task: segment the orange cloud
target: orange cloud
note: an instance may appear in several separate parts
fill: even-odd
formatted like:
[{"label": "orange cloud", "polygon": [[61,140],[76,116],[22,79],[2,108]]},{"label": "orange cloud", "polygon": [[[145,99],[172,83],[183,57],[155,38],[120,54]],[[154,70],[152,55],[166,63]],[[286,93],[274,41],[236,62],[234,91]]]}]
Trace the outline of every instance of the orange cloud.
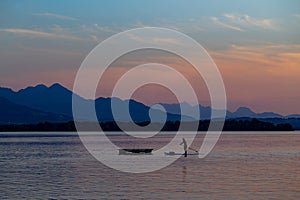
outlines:
[{"label": "orange cloud", "polygon": [[277,45],[255,46],[233,46],[227,50],[216,52],[210,52],[221,71],[226,85],[228,101],[230,103],[229,107],[233,110],[238,106],[243,105],[256,108],[258,112],[267,111],[275,111],[283,114],[294,113],[300,113],[300,108],[299,104],[300,96],[299,91],[300,81],[299,77],[300,73],[300,69],[299,65],[300,61],[300,53],[296,53],[300,51],[300,45]]},{"label": "orange cloud", "polygon": [[0,31],[5,32],[12,33],[20,35],[31,36],[47,38],[56,39],[66,39],[71,40],[84,41],[86,40],[78,37],[67,35],[52,33],[39,31],[26,29],[0,29]]}]

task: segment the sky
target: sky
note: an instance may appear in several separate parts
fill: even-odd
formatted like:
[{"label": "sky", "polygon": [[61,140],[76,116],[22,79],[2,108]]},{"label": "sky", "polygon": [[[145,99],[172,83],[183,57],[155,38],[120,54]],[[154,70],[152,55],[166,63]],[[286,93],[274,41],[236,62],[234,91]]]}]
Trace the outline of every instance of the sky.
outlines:
[{"label": "sky", "polygon": [[[150,27],[162,27],[177,30],[193,38],[205,48],[218,66],[224,81],[227,98],[228,108],[233,111],[241,106],[246,106],[257,112],[271,111],[286,115],[300,112],[300,77],[300,1],[296,0],[251,0],[239,1],[235,0],[221,1],[186,1],[172,0],[160,1],[156,0],[148,1],[131,0],[127,1],[79,1],[73,0],[49,1],[25,1],[3,0],[0,4],[0,86],[7,87],[17,90],[30,86],[41,84],[50,85],[57,82],[72,90],[75,76],[83,60],[96,45],[113,35],[133,28]],[[194,73],[185,62],[167,53],[149,52],[137,52],[115,62],[100,85],[96,96],[109,96],[116,80],[133,65],[153,60],[169,64],[189,77],[198,92],[201,104],[208,105],[210,101],[205,84]],[[174,102],[175,98],[167,89],[157,86],[146,86],[135,92],[134,98],[149,105],[159,102]],[[172,76],[149,68],[153,76]]]}]

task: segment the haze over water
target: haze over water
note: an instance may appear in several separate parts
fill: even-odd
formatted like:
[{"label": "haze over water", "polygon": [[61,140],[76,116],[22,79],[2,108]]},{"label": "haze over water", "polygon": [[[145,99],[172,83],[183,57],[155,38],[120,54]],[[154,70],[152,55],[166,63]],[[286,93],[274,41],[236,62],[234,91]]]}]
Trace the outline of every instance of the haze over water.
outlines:
[{"label": "haze over water", "polygon": [[[132,174],[120,172],[106,167],[91,156],[84,147],[76,134],[64,133],[42,133],[43,137],[32,134],[14,133],[1,133],[0,140],[0,179],[0,199],[40,198],[45,199],[142,199],[300,199],[300,136],[299,132],[282,133],[253,133],[237,132],[233,134],[227,133],[223,134],[212,152],[205,159],[199,159],[195,156],[182,157],[171,165],[161,170],[144,174]],[[170,140],[172,134],[163,134],[150,144],[155,148]],[[111,137],[115,143],[124,141],[124,136],[116,135]],[[201,143],[202,137],[197,137],[195,144]],[[167,159],[166,155],[162,155],[162,159]]]}]

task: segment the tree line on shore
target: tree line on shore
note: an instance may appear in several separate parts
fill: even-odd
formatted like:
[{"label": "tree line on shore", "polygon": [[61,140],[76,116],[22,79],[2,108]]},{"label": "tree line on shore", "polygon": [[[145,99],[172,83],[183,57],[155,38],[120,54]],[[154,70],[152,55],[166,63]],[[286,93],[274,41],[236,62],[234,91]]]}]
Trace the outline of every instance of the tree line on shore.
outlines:
[{"label": "tree line on shore", "polygon": [[[108,122],[93,123],[91,122],[76,122],[77,128],[82,131],[97,131],[102,129],[104,131],[110,132],[112,131],[117,132],[122,131],[120,127],[124,130],[131,131],[137,131],[136,125],[146,128],[142,130],[149,131],[153,131],[157,130],[166,131],[176,131],[180,130],[185,131],[194,131],[197,126],[199,131],[207,131],[210,124],[210,120],[200,120],[202,121],[186,122],[172,121],[168,121],[163,125],[159,123],[152,123],[149,127],[150,122],[146,121],[146,122],[133,123],[119,122],[118,123],[114,121]],[[294,131],[293,127],[287,123],[276,124],[269,122],[264,122],[257,119],[251,119],[241,120],[233,119],[231,120],[226,120],[224,124],[223,131]],[[73,132],[77,130],[74,121],[70,121],[65,123],[54,123],[46,122],[35,124],[10,124],[0,125],[0,132],[19,132],[23,131],[38,132],[47,132],[45,131],[54,132]],[[99,127],[100,124],[101,129]]]}]

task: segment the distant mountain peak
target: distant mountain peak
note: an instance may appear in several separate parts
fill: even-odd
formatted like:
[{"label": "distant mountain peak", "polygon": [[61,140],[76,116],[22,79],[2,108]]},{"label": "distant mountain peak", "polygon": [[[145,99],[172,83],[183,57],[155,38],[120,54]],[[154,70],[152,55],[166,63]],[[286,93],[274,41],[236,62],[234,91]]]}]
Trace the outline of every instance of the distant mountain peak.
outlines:
[{"label": "distant mountain peak", "polygon": [[29,92],[34,91],[36,91],[34,92],[39,91],[45,91],[47,88],[48,87],[42,84],[39,84],[35,86],[29,86],[23,89],[21,89],[17,92],[20,93],[31,91]]},{"label": "distant mountain peak", "polygon": [[0,89],[2,92],[6,91],[4,92],[11,93],[15,93],[15,91],[10,88],[5,87],[1,87],[0,85]]},{"label": "distant mountain peak", "polygon": [[248,117],[255,117],[256,113],[254,112],[250,109],[248,107],[242,106],[243,107],[239,107],[236,111],[232,112],[227,112],[227,117],[229,118],[233,118]]},{"label": "distant mountain peak", "polygon": [[3,89],[13,91],[11,88],[5,87],[0,86],[0,89]]},{"label": "distant mountain peak", "polygon": [[59,93],[65,92],[69,94],[73,92],[71,91],[65,87],[59,84],[59,83],[55,83],[48,88],[50,91],[60,92]]},{"label": "distant mountain peak", "polygon": [[241,107],[240,107],[234,112],[239,113],[244,113],[255,114],[255,112],[253,112],[250,108],[243,106]]},{"label": "distant mountain peak", "polygon": [[279,114],[272,112],[262,112],[264,113],[259,113],[257,114],[258,118],[273,118],[277,117],[278,118],[282,118],[283,116]]},{"label": "distant mountain peak", "polygon": [[47,86],[43,84],[39,84],[34,87],[32,88],[47,88]]},{"label": "distant mountain peak", "polygon": [[[50,86],[49,87],[43,84],[38,84],[34,86],[29,86],[25,88],[19,90],[18,92],[20,92],[30,90],[42,90],[44,91],[50,89],[66,89],[66,88],[58,83],[55,83]],[[7,89],[9,89],[8,87]]]},{"label": "distant mountain peak", "polygon": [[56,83],[52,84],[49,88],[66,88],[64,87],[58,83]]}]

